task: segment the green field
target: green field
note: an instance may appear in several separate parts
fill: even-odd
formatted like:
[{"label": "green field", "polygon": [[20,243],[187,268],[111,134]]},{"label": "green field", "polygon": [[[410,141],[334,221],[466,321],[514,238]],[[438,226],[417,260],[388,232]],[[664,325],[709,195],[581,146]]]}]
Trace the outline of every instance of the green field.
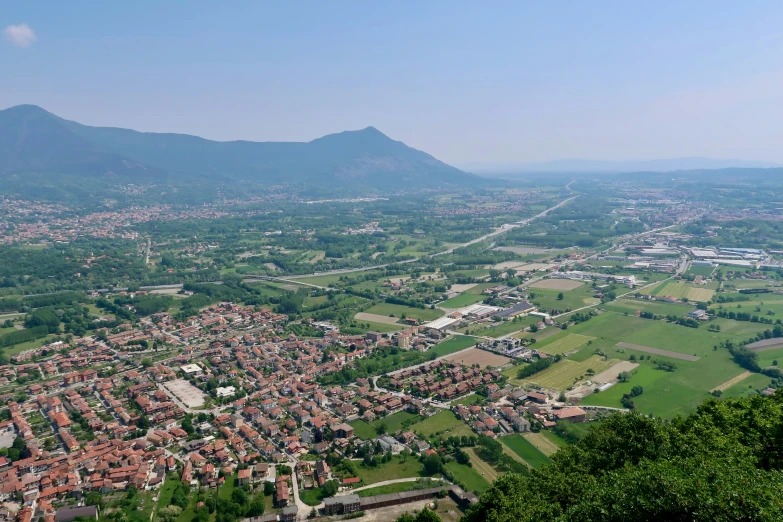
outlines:
[{"label": "green field", "polygon": [[466,465],[460,464],[455,461],[450,461],[445,464],[445,468],[453,475],[454,479],[463,485],[466,490],[476,493],[480,493],[489,487],[490,485],[489,481],[483,477],[474,469]]},{"label": "green field", "polygon": [[374,428],[379,426],[382,424],[386,425],[387,433],[395,433],[403,429],[403,423],[417,418],[419,415],[404,411],[400,411],[389,416],[375,420],[371,424]]},{"label": "green field", "polygon": [[459,404],[468,406],[476,403],[482,399],[481,395],[473,394],[453,401],[449,404]]},{"label": "green field", "polygon": [[432,348],[430,352],[434,353],[439,357],[453,353],[473,346],[479,341],[475,338],[467,336],[453,336],[453,337],[442,342]]},{"label": "green field", "polygon": [[[410,426],[410,430],[424,437],[428,438],[437,433],[443,436],[469,434],[473,433],[464,421],[460,420],[450,411],[444,410],[430,417],[424,419]],[[464,433],[462,428],[467,428],[468,433]]]},{"label": "green field", "polygon": [[444,315],[443,311],[436,309],[420,309],[401,305],[386,303],[381,303],[373,306],[363,312],[386,316],[394,316],[399,318],[403,315],[417,319],[421,321],[431,321]]},{"label": "green field", "polygon": [[534,446],[520,435],[515,434],[502,437],[499,440],[531,466],[536,469],[544,465],[551,463],[550,459]]},{"label": "green field", "polygon": [[[546,345],[546,346],[540,349],[548,354],[554,355],[566,353],[575,350],[593,340],[595,339],[589,336],[571,333]],[[536,346],[537,350],[540,347]]]},{"label": "green field", "polygon": [[351,421],[350,426],[354,428],[354,432],[356,436],[364,440],[368,440],[373,439],[378,436],[376,430],[372,425],[365,421],[360,419],[360,420]]},{"label": "green field", "polygon": [[[534,304],[540,308],[548,309],[567,310],[565,309],[573,310],[588,305],[599,303],[599,299],[593,297],[596,290],[587,285],[583,285],[573,290],[565,291],[537,288],[529,288],[530,295],[535,295],[529,299]],[[562,300],[557,298],[560,293],[564,294]]]},{"label": "green field", "polygon": [[440,303],[439,306],[446,308],[460,308],[483,301],[487,297],[483,295],[472,294],[468,293],[464,293],[454,297]]},{"label": "green field", "polygon": [[358,319],[354,319],[356,327],[367,332],[371,331],[374,332],[385,333],[402,330],[406,328],[406,326],[402,324],[393,325],[395,324],[377,323]]}]

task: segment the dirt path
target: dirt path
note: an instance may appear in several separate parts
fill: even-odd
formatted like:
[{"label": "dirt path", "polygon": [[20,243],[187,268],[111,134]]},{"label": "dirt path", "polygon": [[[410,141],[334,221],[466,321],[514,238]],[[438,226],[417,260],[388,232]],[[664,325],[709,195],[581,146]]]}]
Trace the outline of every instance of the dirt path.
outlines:
[{"label": "dirt path", "polygon": [[753,373],[749,371],[746,371],[728,380],[716,387],[709,391],[717,391],[724,391],[747,378]]},{"label": "dirt path", "polygon": [[530,443],[545,455],[549,457],[560,449],[558,445],[549,439],[542,433],[535,433],[531,432],[521,435]]}]

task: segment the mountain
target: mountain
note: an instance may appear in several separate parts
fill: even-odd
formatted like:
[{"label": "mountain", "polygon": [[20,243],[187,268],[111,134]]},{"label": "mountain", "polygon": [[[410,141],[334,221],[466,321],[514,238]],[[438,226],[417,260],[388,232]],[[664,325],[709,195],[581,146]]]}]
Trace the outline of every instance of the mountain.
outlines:
[{"label": "mountain", "polygon": [[232,184],[245,183],[262,186],[279,184],[317,186],[331,189],[368,190],[477,185],[482,179],[452,167],[423,152],[391,139],[373,127],[330,135],[308,142],[261,142],[241,141],[219,142],[183,134],[149,133],[119,128],[93,127],[66,120],[33,105],[22,105],[0,111],[0,177],[21,180],[29,173],[54,183],[63,178],[81,177],[90,180],[129,182],[165,181],[172,182],[189,181]]},{"label": "mountain", "polygon": [[577,159],[530,163],[482,164],[462,165],[466,170],[487,175],[492,175],[558,173],[585,173],[596,174],[636,172],[668,172],[690,170],[740,168],[762,168],[779,167],[783,165],[770,162],[730,159],[720,159],[697,157],[628,161],[583,160]]}]

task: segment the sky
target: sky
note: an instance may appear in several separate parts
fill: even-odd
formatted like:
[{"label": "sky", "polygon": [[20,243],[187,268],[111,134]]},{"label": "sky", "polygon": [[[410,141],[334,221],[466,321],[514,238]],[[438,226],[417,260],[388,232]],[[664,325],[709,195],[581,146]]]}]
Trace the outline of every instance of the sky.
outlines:
[{"label": "sky", "polygon": [[455,165],[539,162],[558,159],[643,160],[697,156],[783,163],[783,4],[780,0],[615,2],[474,2],[451,1],[340,2],[201,2],[196,0],[163,2],[37,2],[4,0],[0,14],[0,109],[24,103],[38,105],[62,117],[90,125],[125,127],[143,131],[188,133],[218,140],[307,141],[330,133],[373,126],[392,137]]}]

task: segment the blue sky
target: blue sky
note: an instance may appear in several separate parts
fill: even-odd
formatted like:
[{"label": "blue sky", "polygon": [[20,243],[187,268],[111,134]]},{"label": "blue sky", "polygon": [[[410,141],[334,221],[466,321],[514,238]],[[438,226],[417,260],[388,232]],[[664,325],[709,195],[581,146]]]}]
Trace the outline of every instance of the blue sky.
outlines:
[{"label": "blue sky", "polygon": [[701,156],[783,162],[783,5],[782,1],[536,2],[280,2],[36,2],[5,0],[0,11],[0,29],[11,27],[0,41],[0,109],[22,103],[37,104],[63,117],[88,124],[127,127],[145,131],[189,133],[220,140],[309,140],[328,133],[371,126],[453,164],[526,162],[573,158],[622,160]]}]

